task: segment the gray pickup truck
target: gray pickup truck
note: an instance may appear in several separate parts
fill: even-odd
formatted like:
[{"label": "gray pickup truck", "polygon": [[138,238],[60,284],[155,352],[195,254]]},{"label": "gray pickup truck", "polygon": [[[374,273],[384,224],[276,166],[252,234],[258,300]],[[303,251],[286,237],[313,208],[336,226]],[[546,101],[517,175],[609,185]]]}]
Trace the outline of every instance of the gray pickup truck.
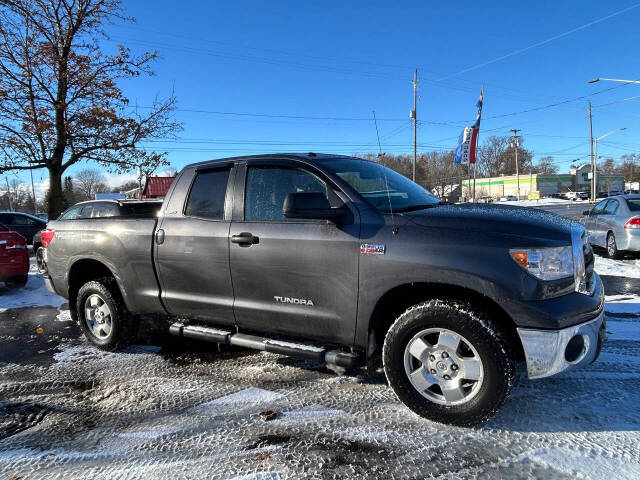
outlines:
[{"label": "gray pickup truck", "polygon": [[46,281],[49,288],[67,299],[88,340],[101,349],[118,349],[136,336],[139,317],[158,317],[174,335],[313,359],[335,369],[383,366],[387,379],[400,400],[419,415],[441,422],[460,425],[478,424],[498,410],[513,386],[516,362],[525,361],[529,379],[545,377],[597,359],[605,334],[603,285],[593,269],[594,259],[584,227],[558,216],[534,209],[493,205],[443,203],[409,179],[376,163],[355,158],[311,153],[253,156],[214,160],[187,166],[175,179],[157,215],[78,216],[73,207],[49,225],[42,238],[46,253]]}]

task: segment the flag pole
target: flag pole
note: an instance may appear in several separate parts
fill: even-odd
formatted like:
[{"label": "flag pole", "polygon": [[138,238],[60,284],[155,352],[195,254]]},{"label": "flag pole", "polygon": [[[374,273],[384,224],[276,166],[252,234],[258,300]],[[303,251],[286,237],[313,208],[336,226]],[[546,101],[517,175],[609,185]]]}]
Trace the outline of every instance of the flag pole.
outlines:
[{"label": "flag pole", "polygon": [[483,103],[484,99],[484,89],[485,88],[481,87],[481,91],[480,100],[478,108],[477,129],[474,152],[474,164],[473,195],[475,201],[476,189],[476,178],[478,158],[478,151],[480,123],[481,119]]}]

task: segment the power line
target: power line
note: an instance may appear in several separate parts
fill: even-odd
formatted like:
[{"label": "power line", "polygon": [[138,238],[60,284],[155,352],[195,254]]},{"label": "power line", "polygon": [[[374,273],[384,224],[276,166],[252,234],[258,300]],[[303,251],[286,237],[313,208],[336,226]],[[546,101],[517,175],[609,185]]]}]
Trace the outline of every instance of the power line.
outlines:
[{"label": "power line", "polygon": [[594,25],[605,21],[616,16],[634,9],[640,7],[640,3],[636,3],[636,4],[595,20],[589,22],[580,26],[522,48],[513,51],[495,58],[472,66],[459,71],[436,80],[434,81],[439,82],[468,72],[497,62],[549,43]]}]

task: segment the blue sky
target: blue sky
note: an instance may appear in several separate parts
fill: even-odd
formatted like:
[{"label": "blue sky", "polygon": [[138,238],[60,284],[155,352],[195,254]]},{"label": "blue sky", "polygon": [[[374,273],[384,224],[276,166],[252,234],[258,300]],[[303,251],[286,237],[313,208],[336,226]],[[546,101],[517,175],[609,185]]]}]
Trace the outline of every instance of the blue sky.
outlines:
[{"label": "blue sky", "polygon": [[161,57],[155,65],[156,76],[128,82],[121,87],[140,106],[149,105],[155,95],[166,96],[173,88],[180,104],[176,117],[185,124],[180,140],[153,143],[158,150],[168,151],[171,164],[178,169],[194,161],[248,153],[290,151],[319,151],[351,154],[378,151],[372,111],[376,112],[384,152],[411,152],[412,134],[408,113],[412,105],[412,69],[419,71],[419,150],[454,149],[462,127],[473,122],[480,86],[485,87],[485,105],[480,140],[492,134],[507,134],[511,128],[521,128],[526,146],[540,156],[552,155],[563,172],[573,160],[589,154],[587,98],[527,113],[502,116],[593,93],[595,136],[619,127],[628,127],[600,144],[599,154],[616,157],[640,149],[640,99],[603,106],[597,106],[640,94],[640,86],[605,82],[587,84],[592,77],[639,78],[640,6],[542,45],[476,68],[472,68],[636,5],[634,1],[440,2],[372,1],[326,2],[294,1],[192,2],[125,0],[126,12],[138,19],[136,24],[118,24],[107,27],[113,41],[129,45],[134,51],[157,50]]}]

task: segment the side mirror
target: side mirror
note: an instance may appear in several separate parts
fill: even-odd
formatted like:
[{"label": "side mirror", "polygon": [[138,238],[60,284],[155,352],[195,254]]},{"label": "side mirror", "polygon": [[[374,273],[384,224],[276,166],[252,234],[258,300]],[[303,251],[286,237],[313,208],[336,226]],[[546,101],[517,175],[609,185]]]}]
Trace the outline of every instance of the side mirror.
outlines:
[{"label": "side mirror", "polygon": [[283,215],[287,218],[314,219],[322,219],[331,221],[335,223],[345,214],[345,208],[332,208],[324,193],[318,192],[299,192],[297,193],[289,193],[286,197],[283,206]]},{"label": "side mirror", "polygon": [[589,210],[585,210],[581,213],[585,216],[589,216],[591,213],[591,211]]}]

